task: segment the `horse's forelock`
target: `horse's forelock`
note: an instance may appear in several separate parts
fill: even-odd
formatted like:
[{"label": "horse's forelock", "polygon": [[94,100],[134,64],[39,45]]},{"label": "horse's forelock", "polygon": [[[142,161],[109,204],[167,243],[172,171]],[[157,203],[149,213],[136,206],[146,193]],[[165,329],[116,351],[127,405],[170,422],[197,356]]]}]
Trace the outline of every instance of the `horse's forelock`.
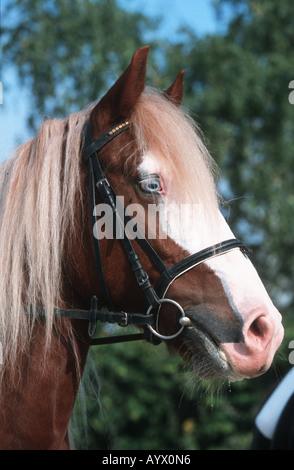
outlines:
[{"label": "horse's forelock", "polygon": [[201,138],[201,133],[197,125],[185,111],[168,100],[160,93],[152,89],[147,89],[147,93],[142,95],[133,113],[132,121],[138,145],[142,152],[153,152],[159,160],[160,165],[168,170],[173,180],[173,185],[182,202],[199,203],[214,214],[218,206],[216,189],[214,178],[216,166]]}]

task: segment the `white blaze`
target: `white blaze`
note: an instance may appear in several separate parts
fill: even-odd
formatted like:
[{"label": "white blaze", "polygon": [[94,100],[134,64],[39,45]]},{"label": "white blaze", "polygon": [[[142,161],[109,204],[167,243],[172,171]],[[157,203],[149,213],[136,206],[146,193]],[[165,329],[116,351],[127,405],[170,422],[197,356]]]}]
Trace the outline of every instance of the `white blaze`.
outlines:
[{"label": "white blaze", "polygon": [[[144,174],[157,174],[161,176],[163,187],[160,206],[161,216],[161,222],[163,221],[163,228],[172,239],[185,250],[192,254],[210,246],[228,239],[235,238],[231,230],[220,211],[213,218],[209,217],[209,209],[198,204],[182,205],[174,192],[171,179],[165,169],[159,167],[157,159],[149,153],[144,156],[140,169]],[[239,249],[234,250],[209,259],[205,262],[219,278],[221,282],[232,307],[237,315],[241,315],[244,322],[252,323],[253,317],[264,313],[275,326],[275,334],[280,337],[276,340],[281,341],[281,316],[271,301],[254,267],[248,258],[243,255]]]}]

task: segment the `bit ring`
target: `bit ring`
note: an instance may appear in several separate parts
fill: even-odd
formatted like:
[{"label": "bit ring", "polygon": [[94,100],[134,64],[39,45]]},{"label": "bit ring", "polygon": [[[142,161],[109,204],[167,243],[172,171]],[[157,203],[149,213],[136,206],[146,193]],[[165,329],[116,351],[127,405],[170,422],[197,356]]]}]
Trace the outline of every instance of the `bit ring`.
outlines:
[{"label": "bit ring", "polygon": [[[179,322],[181,326],[179,330],[175,333],[171,335],[163,335],[161,334],[149,324],[147,325],[150,331],[156,336],[161,339],[166,340],[170,340],[175,338],[182,333],[183,330],[185,326],[188,326],[188,320],[190,325],[190,319],[187,318],[183,309],[179,303],[171,299],[167,299],[163,298],[159,300],[159,304],[166,303],[170,303],[177,307],[181,314],[181,319],[180,317]],[[150,306],[145,314],[149,315],[153,308],[154,307]],[[156,326],[158,330],[158,318],[157,320],[157,324]]]}]

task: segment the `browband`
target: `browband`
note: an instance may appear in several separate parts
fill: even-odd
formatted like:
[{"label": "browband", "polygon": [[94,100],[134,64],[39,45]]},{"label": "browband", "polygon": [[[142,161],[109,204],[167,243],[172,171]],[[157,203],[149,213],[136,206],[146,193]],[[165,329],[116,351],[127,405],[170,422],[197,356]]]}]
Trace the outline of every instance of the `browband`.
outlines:
[{"label": "browband", "polygon": [[107,131],[103,134],[95,141],[92,140],[91,129],[91,125],[88,120],[84,127],[84,133],[85,139],[84,144],[83,157],[86,162],[94,153],[98,152],[115,137],[126,130],[130,127],[130,122],[126,121],[111,129]]}]

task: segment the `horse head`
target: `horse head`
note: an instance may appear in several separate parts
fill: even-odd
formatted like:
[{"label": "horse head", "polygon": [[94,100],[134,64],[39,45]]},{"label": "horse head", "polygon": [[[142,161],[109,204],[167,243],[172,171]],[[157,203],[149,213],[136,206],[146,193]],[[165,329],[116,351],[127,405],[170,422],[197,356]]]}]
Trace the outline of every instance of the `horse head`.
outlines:
[{"label": "horse head", "polygon": [[[237,241],[220,211],[213,175],[213,161],[204,145],[198,128],[181,107],[183,92],[183,70],[178,75],[174,83],[165,92],[159,92],[145,86],[146,65],[149,48],[144,47],[136,51],[129,66],[103,98],[90,109],[88,124],[88,142],[84,143],[86,159],[83,164],[84,178],[86,183],[89,160],[94,156],[99,159],[100,172],[96,180],[95,213],[98,217],[95,238],[99,240],[104,279],[108,287],[108,297],[116,308],[129,312],[156,313],[155,324],[148,326],[153,335],[165,341],[170,349],[178,351],[192,365],[196,374],[203,378],[222,376],[233,380],[258,376],[269,368],[283,335],[280,315],[270,299],[243,246]],[[89,301],[90,296],[96,293],[100,302],[107,306],[107,299],[97,275],[94,250],[91,246],[89,256],[84,255],[82,264],[79,258],[79,283],[76,291],[80,298]],[[96,190],[99,185],[98,179],[107,181],[112,200],[117,199],[130,215],[128,221],[122,216],[125,231],[123,237],[131,240],[134,251],[141,264],[133,269],[128,254],[112,223],[112,215],[119,208],[115,204],[108,218],[102,218],[110,201]],[[149,300],[136,277],[136,269],[148,275]],[[88,228],[93,233],[93,219],[88,219]],[[140,239],[149,240],[145,245],[140,243]]]},{"label": "horse head", "polygon": [[123,324],[133,323],[143,330],[144,338],[154,344],[164,340],[169,349],[182,355],[200,378],[224,377],[230,380],[255,377],[267,370],[283,337],[281,317],[271,301],[256,271],[247,256],[247,249],[235,238],[220,211],[214,177],[214,164],[202,140],[198,127],[181,107],[183,92],[183,72],[179,73],[174,83],[162,93],[145,86],[148,47],[136,51],[128,68],[101,100],[63,120],[49,119],[43,123],[36,137],[16,150],[15,157],[3,163],[0,170],[0,267],[0,340],[1,352],[0,377],[1,391],[0,424],[0,448],[5,449],[59,449],[68,447],[67,429],[95,326],[98,320]]}]

